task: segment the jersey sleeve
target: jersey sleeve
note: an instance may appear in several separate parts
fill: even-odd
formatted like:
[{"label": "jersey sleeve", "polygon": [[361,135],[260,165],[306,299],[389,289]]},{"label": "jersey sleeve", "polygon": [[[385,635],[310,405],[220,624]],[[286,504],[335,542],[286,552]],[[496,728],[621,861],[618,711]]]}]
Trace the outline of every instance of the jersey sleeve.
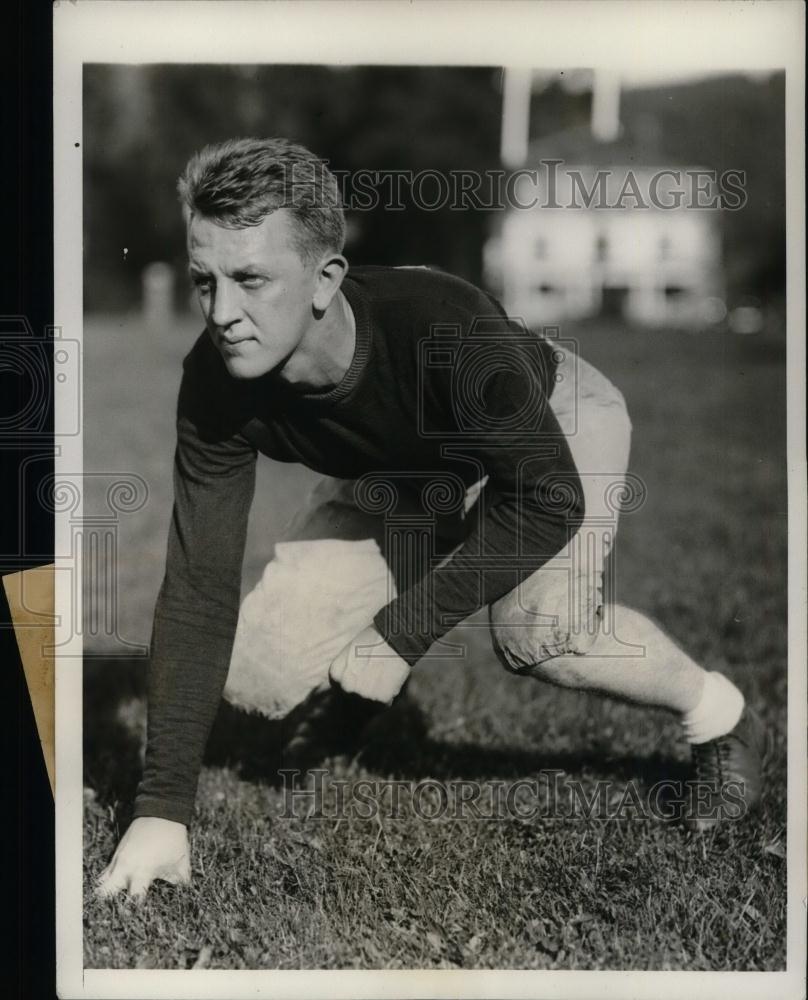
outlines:
[{"label": "jersey sleeve", "polygon": [[198,346],[185,361],[177,412],[177,442],[173,468],[174,501],[168,539],[165,574],[155,608],[148,682],[148,725],[144,771],[135,802],[134,816],[156,816],[188,824],[191,818],[204,749],[216,714],[227,674],[239,611],[241,572],[249,512],[254,492],[256,451],[237,428],[239,421],[229,404],[227,384],[207,377]]},{"label": "jersey sleeve", "polygon": [[[394,599],[375,616],[374,624],[384,639],[410,664],[417,662],[437,639],[480,608],[493,603],[545,564],[565,546],[585,515],[582,484],[568,444],[548,400],[548,373],[528,336],[512,337],[510,327],[505,337],[492,348],[490,364],[481,361],[468,378],[445,379],[441,389],[452,415],[452,450],[472,455],[488,477],[484,514],[479,517],[461,545],[445,561],[435,560],[414,586]],[[473,344],[468,348],[470,358],[476,348]],[[458,401],[459,391],[466,395]]]}]

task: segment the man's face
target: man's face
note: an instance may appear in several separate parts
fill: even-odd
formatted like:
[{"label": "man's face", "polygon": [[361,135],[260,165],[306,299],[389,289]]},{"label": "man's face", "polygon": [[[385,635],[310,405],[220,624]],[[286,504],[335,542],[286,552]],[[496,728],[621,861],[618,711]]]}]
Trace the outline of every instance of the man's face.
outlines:
[{"label": "man's face", "polygon": [[243,229],[226,229],[203,217],[194,216],[187,227],[189,271],[196,286],[209,333],[230,374],[239,379],[255,378],[282,366],[299,345],[312,320],[312,302],[318,270],[302,261],[292,242],[294,223],[285,209],[279,209],[266,217],[260,225]]}]

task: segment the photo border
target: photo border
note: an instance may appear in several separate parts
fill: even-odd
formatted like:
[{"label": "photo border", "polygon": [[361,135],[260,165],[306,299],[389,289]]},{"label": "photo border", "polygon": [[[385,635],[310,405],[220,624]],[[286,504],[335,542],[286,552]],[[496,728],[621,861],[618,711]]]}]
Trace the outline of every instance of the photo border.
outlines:
[{"label": "photo border", "polygon": [[[82,643],[69,626],[80,617],[80,588],[70,584],[78,569],[69,555],[70,520],[81,516],[81,509],[56,514],[56,809],[57,987],[60,997],[348,997],[559,997],[620,996],[670,998],[731,995],[735,998],[804,996],[806,916],[806,585],[805,385],[804,92],[804,8],[800,3],[682,2],[485,2],[463,4],[449,0],[365,0],[361,2],[181,2],[58,0],[54,7],[54,158],[55,324],[65,337],[82,341],[82,68],[84,63],[165,63],[406,64],[516,66],[544,69],[582,66],[636,72],[670,69],[709,73],[786,69],[787,325],[787,443],[789,535],[788,599],[789,619],[787,972],[771,972],[407,971],[220,971],[84,970],[82,932]],[[82,434],[71,433],[76,402],[69,385],[55,385],[56,481],[82,475]]]}]

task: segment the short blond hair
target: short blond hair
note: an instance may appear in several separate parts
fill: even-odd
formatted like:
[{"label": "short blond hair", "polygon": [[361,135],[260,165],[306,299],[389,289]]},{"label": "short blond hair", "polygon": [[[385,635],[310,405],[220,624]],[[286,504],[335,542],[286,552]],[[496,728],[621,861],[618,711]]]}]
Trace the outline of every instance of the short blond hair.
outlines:
[{"label": "short blond hair", "polygon": [[270,214],[280,208],[287,208],[295,221],[295,248],[303,260],[311,261],[330,251],[341,253],[345,242],[345,220],[338,184],[324,161],[303,146],[284,138],[238,138],[205,147],[192,156],[178,182],[178,191],[186,219],[199,215],[227,228],[246,228],[258,225]]}]

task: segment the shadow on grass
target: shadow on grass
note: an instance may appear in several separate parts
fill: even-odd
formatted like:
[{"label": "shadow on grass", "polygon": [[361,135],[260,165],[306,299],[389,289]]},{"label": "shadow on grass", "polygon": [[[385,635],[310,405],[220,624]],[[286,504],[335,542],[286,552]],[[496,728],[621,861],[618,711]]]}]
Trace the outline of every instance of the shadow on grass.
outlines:
[{"label": "shadow on grass", "polygon": [[142,749],[145,737],[145,702],[147,667],[148,661],[144,658],[120,658],[85,656],[83,667],[83,781],[95,794],[96,801],[104,808],[113,810],[118,828],[124,830],[131,818],[131,807],[142,766]]},{"label": "shadow on grass", "polygon": [[[283,720],[273,721],[221,704],[205,753],[206,765],[231,767],[242,779],[275,788],[282,787],[281,769],[292,767],[302,770],[323,765],[328,757],[346,754],[359,762],[364,769],[395,779],[479,780],[515,779],[546,770],[559,770],[571,776],[584,776],[588,779],[637,780],[650,785],[662,779],[683,780],[686,776],[686,765],[658,754],[609,756],[600,748],[573,749],[551,752],[509,746],[491,747],[468,742],[446,741],[429,736],[427,720],[422,708],[407,694],[391,708],[376,715],[362,732],[344,733],[345,739],[312,745],[308,753],[289,756],[285,746],[306,714],[306,706]],[[113,810],[120,830],[131,820],[132,805],[141,771],[145,729],[146,660],[91,658],[84,663],[84,782],[93,790],[100,805]]]},{"label": "shadow on grass", "polygon": [[[378,714],[360,734],[353,734],[353,739],[314,747],[306,759],[289,759],[284,752],[285,743],[305,714],[304,709],[277,723],[235,709],[223,702],[207,749],[206,764],[234,767],[243,779],[280,788],[283,782],[278,770],[285,767],[308,768],[321,767],[328,757],[344,753],[356,760],[364,769],[393,779],[414,780],[429,778],[446,781],[461,780],[515,779],[536,774],[540,770],[560,770],[572,776],[585,775],[589,779],[635,780],[649,784],[662,780],[686,780],[688,765],[661,754],[608,755],[601,746],[552,752],[508,746],[493,747],[471,742],[448,741],[429,736],[428,720],[421,706],[407,694],[391,708]],[[574,745],[576,733],[570,732],[570,740]]]},{"label": "shadow on grass", "polygon": [[569,738],[573,748],[555,751],[507,746],[482,745],[471,741],[448,741],[428,736],[426,722],[420,708],[412,701],[400,706],[395,706],[369,727],[366,741],[357,757],[367,769],[401,780],[430,778],[442,781],[512,779],[532,776],[542,770],[560,770],[572,776],[585,776],[590,779],[637,780],[651,784],[662,779],[683,780],[687,775],[687,766],[664,755],[609,755],[600,747],[574,748],[577,733],[570,731]]}]

